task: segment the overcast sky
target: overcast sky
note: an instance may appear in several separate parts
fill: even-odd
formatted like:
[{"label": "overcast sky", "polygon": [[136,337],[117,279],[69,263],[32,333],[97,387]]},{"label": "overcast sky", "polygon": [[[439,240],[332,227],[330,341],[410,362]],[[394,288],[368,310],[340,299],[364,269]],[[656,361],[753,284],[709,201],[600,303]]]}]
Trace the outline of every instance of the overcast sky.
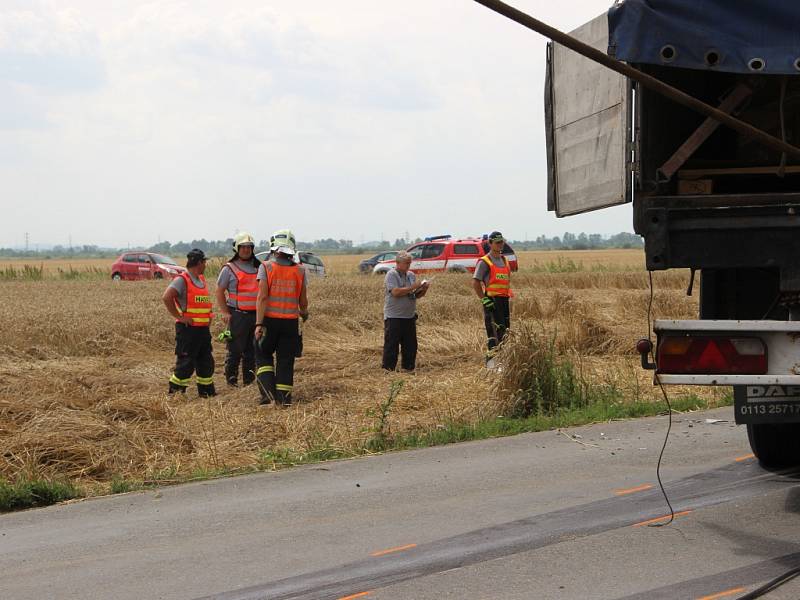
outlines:
[{"label": "overcast sky", "polygon": [[[358,241],[444,233],[475,235],[497,228],[513,239],[580,231],[610,233],[632,230],[630,206],[559,220],[546,211],[546,173],[542,103],[546,40],[468,0],[234,0],[228,1],[0,0],[0,246],[22,245],[27,231],[32,244],[97,244],[105,246],[150,245],[159,240],[224,239],[245,228],[262,240],[276,229],[290,226],[301,240],[329,237]],[[573,29],[609,8],[610,0],[516,0],[515,6],[563,30]]]}]

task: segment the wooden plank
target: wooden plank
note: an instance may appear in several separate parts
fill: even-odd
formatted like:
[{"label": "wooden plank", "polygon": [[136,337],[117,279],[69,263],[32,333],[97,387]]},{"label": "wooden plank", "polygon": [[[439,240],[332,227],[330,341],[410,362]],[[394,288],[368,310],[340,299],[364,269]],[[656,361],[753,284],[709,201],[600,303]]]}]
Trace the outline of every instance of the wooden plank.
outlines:
[{"label": "wooden plank", "polygon": [[[769,166],[765,167],[746,167],[724,168],[692,169],[683,169],[678,171],[678,175],[680,179],[697,179],[709,176],[720,175],[777,175],[779,171],[779,166]],[[800,173],[800,166],[787,166],[783,168],[783,172],[789,174]]]},{"label": "wooden plank", "polygon": [[709,179],[695,179],[689,180],[683,179],[679,179],[677,189],[679,195],[707,195],[713,193],[713,180]]},{"label": "wooden plank", "polygon": [[[660,181],[669,181],[675,173],[714,132],[720,126],[720,122],[709,117],[702,123],[680,147],[657,171]],[[740,82],[726,97],[719,106],[719,110],[729,114],[734,112],[742,103],[752,95],[753,91],[749,86]]]}]

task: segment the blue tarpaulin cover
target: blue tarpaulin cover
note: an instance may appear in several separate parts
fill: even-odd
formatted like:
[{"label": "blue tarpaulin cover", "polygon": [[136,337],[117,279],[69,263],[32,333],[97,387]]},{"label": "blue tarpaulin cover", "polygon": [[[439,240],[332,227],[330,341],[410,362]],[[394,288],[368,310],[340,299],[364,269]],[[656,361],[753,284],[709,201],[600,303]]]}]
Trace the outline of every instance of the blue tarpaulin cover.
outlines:
[{"label": "blue tarpaulin cover", "polygon": [[[764,67],[756,72],[800,75],[800,0],[625,0],[616,3],[609,11],[609,54],[629,63],[666,64],[677,67],[744,73],[752,73],[751,61],[758,58]],[[706,56],[712,50],[720,58],[714,67],[707,65]],[[667,45],[675,49],[672,60],[662,59],[662,50]]]}]

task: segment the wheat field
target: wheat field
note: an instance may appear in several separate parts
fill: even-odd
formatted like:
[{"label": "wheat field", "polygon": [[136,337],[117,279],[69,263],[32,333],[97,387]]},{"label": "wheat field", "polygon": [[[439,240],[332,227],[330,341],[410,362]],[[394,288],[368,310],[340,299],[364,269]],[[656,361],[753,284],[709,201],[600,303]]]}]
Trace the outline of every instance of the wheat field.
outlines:
[{"label": "wheat field", "polygon": [[[501,403],[489,394],[492,375],[483,369],[484,334],[480,304],[464,274],[439,274],[428,295],[418,302],[420,347],[416,374],[385,373],[381,370],[383,277],[357,274],[358,255],[324,257],[329,276],[309,281],[310,318],[304,328],[304,355],[296,364],[294,405],[286,409],[258,406],[256,388],[227,388],[221,375],[225,346],[214,341],[218,397],[200,400],[192,386],[185,398],[165,395],[174,362],[174,328],[160,300],[165,281],[115,282],[102,278],[79,280],[4,281],[0,342],[0,477],[24,475],[73,478],[102,493],[116,477],[143,481],[181,479],[194,472],[253,467],[271,453],[320,447],[347,450],[362,447],[374,430],[377,411],[397,379],[405,382],[383,424],[394,433],[428,430],[446,423],[469,423],[501,413]],[[512,324],[527,322],[554,336],[559,351],[575,357],[587,378],[615,385],[629,399],[655,398],[650,375],[640,369],[633,345],[647,333],[648,278],[639,249],[577,252],[523,252],[513,282]],[[687,272],[656,272],[653,317],[694,318],[698,299],[686,296]],[[222,330],[221,322],[213,323],[212,334]],[[80,260],[67,265],[80,270]]]}]

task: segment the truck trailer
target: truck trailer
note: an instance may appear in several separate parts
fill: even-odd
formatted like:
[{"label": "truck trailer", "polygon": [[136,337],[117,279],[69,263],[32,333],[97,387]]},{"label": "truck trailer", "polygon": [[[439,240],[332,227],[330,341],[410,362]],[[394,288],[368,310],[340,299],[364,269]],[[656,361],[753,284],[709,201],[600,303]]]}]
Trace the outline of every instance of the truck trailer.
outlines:
[{"label": "truck trailer", "polygon": [[[656,383],[733,386],[736,423],[745,424],[753,452],[764,465],[800,463],[800,159],[800,3],[777,0],[622,0],[560,41],[548,34],[545,115],[548,168],[548,208],[561,218],[632,201],[634,231],[644,237],[647,270],[687,269],[692,283],[699,274],[699,316],[693,321],[656,320],[654,359],[642,362],[655,369]],[[575,38],[628,69],[625,75],[567,46]],[[684,96],[724,113],[697,110]]]}]

